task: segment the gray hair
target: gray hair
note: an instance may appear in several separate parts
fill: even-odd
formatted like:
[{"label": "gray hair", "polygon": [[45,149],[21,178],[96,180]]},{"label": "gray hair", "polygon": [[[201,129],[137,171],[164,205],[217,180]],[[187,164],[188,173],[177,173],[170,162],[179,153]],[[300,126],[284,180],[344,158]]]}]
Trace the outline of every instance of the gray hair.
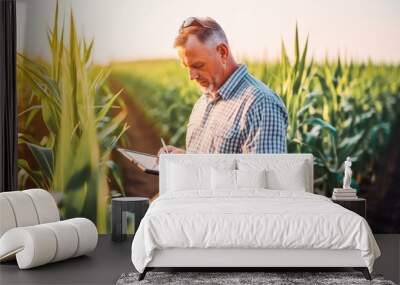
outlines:
[{"label": "gray hair", "polygon": [[217,45],[222,42],[228,45],[228,41],[225,33],[220,25],[213,19],[209,17],[205,17],[199,18],[195,17],[196,21],[200,25],[192,25],[181,29],[177,37],[175,38],[174,47],[184,46],[187,41],[189,36],[192,35],[196,36],[199,41],[205,44],[212,45]]}]

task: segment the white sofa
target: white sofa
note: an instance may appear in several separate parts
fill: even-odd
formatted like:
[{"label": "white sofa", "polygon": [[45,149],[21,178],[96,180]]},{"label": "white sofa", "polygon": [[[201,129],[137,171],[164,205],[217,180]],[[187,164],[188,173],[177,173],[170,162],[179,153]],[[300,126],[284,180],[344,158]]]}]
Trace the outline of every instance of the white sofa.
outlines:
[{"label": "white sofa", "polygon": [[95,249],[97,244],[98,236],[97,230],[95,226],[90,220],[83,218],[77,218],[61,221],[57,206],[51,194],[44,190],[40,189],[28,189],[30,190],[5,192],[0,193],[0,262],[16,259],[20,269],[27,269],[77,256],[83,255]]}]

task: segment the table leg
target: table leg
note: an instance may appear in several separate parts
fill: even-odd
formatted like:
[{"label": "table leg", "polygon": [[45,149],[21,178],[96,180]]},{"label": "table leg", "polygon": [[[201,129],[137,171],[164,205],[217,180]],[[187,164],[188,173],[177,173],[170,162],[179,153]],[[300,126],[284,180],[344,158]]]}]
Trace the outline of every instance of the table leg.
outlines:
[{"label": "table leg", "polygon": [[123,227],[122,223],[122,219],[123,211],[121,203],[116,203],[112,202],[112,241],[122,241],[123,239],[123,231],[122,227]]}]

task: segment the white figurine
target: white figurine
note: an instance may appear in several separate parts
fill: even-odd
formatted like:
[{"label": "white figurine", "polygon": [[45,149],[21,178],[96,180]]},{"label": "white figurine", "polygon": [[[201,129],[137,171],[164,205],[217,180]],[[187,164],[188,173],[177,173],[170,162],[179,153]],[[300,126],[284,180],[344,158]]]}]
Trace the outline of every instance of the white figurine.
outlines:
[{"label": "white figurine", "polygon": [[344,176],[343,183],[343,189],[351,189],[350,185],[351,183],[351,179],[352,173],[351,166],[352,164],[350,156],[349,158],[348,156],[344,164],[345,166]]}]

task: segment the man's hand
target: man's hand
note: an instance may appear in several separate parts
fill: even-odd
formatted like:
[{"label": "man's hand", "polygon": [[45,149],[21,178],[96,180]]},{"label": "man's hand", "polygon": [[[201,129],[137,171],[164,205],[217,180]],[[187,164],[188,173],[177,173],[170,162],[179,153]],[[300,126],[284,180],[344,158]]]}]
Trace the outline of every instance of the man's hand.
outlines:
[{"label": "man's hand", "polygon": [[185,150],[171,145],[167,145],[165,150],[165,148],[163,147],[160,148],[157,154],[157,163],[159,162],[159,158],[160,154],[165,153],[182,154],[186,153],[185,152]]}]

